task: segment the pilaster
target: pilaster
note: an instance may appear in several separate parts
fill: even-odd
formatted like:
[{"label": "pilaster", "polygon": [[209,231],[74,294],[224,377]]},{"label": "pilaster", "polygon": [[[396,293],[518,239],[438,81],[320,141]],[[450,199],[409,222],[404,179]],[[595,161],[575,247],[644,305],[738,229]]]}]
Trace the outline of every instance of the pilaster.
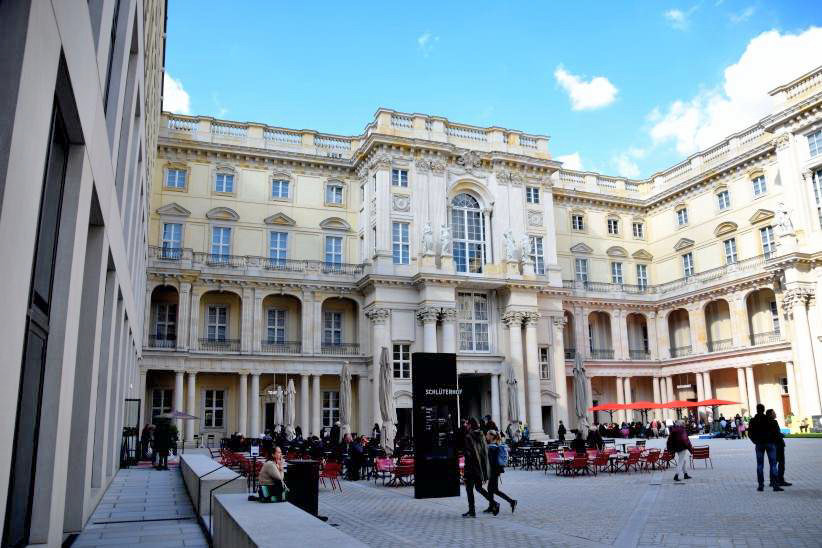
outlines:
[{"label": "pilaster", "polygon": [[509,331],[509,350],[511,363],[517,382],[517,407],[519,416],[515,419],[525,422],[527,415],[526,408],[525,378],[524,374],[522,344],[522,335],[521,330],[524,313],[516,310],[509,310],[503,315],[502,320]]},{"label": "pilaster", "polygon": [[[191,310],[191,283],[187,282],[181,282],[179,292],[177,336],[177,346],[178,350],[185,351],[189,349],[189,334]],[[147,316],[146,322],[149,321]]]},{"label": "pilaster", "polygon": [[527,312],[522,316],[525,324],[526,341],[527,375],[528,405],[528,421],[531,433],[537,439],[544,435],[542,421],[541,394],[538,350],[537,329],[540,316],[537,312]]},{"label": "pilaster", "polygon": [[[443,308],[441,312],[442,326],[442,333],[443,347],[442,351],[448,353],[456,353],[457,345],[457,332],[456,328],[457,322],[457,313],[456,308]],[[502,426],[498,422],[498,426]]]},{"label": "pilaster", "polygon": [[564,315],[552,317],[553,334],[553,369],[554,389],[557,394],[554,411],[553,423],[554,433],[557,432],[559,420],[563,421],[563,424],[568,424],[568,400],[565,363],[563,337],[564,327],[567,321]]}]

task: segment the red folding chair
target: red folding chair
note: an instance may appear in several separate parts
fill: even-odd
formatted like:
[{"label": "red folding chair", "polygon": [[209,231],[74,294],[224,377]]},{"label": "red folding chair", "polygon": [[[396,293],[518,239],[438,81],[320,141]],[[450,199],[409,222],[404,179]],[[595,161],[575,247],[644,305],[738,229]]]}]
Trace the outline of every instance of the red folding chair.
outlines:
[{"label": "red folding chair", "polygon": [[695,446],[690,456],[690,461],[693,470],[696,459],[705,461],[705,467],[707,468],[709,462],[712,469],[712,462],[710,457],[710,453],[709,446]]},{"label": "red folding chair", "polygon": [[341,464],[337,462],[327,461],[320,472],[319,478],[323,486],[325,486],[324,479],[329,479],[333,492],[335,488],[335,481],[341,492],[342,491],[339,478],[341,474]]}]

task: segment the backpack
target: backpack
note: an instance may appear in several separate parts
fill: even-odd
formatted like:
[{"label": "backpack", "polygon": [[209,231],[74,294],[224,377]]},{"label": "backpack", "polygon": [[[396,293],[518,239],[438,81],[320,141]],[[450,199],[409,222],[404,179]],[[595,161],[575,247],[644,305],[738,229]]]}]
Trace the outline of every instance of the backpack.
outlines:
[{"label": "backpack", "polygon": [[507,466],[508,460],[508,451],[507,447],[504,443],[497,446],[496,457],[496,462],[498,466],[503,467]]}]

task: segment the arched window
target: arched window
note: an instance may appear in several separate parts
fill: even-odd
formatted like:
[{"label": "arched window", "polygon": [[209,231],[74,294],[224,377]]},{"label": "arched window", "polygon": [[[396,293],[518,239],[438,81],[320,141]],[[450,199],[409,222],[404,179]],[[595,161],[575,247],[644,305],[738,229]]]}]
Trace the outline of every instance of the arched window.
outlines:
[{"label": "arched window", "polygon": [[452,203],[451,220],[453,235],[453,253],[457,272],[482,273],[485,253],[485,231],[483,215],[478,201],[471,195],[463,193],[453,198]]}]

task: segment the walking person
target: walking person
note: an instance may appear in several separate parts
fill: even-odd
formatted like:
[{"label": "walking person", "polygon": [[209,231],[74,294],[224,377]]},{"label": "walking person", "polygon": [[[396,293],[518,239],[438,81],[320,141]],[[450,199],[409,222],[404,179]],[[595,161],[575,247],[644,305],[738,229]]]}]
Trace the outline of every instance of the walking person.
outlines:
[{"label": "walking person", "polygon": [[494,502],[490,495],[482,486],[489,479],[489,467],[487,447],[486,442],[476,419],[472,417],[468,421],[468,430],[464,439],[464,483],[469,506],[468,510],[462,517],[476,517],[475,506],[474,489],[489,501],[495,516],[499,511],[499,503]]},{"label": "walking person", "polygon": [[[786,445],[784,440],[785,436],[779,428],[778,431],[775,445],[776,447],[777,473],[777,482],[780,487],[787,486],[792,486],[792,483],[786,482],[784,478],[785,470],[785,447]],[[778,424],[775,411],[773,409],[769,409],[765,412],[767,417]]]},{"label": "walking person", "polygon": [[677,420],[674,426],[671,427],[666,446],[667,451],[676,455],[676,464],[674,481],[680,481],[679,474],[682,473],[684,479],[692,479],[685,470],[686,460],[689,454],[693,452],[692,446],[685,428],[685,424],[683,420]]},{"label": "walking person", "polygon": [[494,430],[489,430],[486,434],[486,438],[488,450],[489,470],[488,492],[490,496],[490,504],[484,513],[494,513],[495,516],[499,511],[499,504],[494,501],[494,494],[498,495],[509,503],[511,507],[511,512],[514,513],[517,504],[517,500],[511,498],[506,494],[499,490],[499,480],[500,474],[504,473],[504,468],[507,463],[507,449],[499,433]]},{"label": "walking person", "polygon": [[155,431],[154,447],[157,459],[156,470],[168,470],[168,457],[172,443],[172,433],[169,419],[159,419]]},{"label": "walking person", "polygon": [[758,484],[757,491],[764,491],[764,458],[767,453],[769,464],[769,477],[770,485],[776,493],[783,490],[778,483],[778,467],[776,457],[776,440],[778,432],[778,425],[775,420],[769,419],[765,414],[765,408],[763,404],[758,404],[756,408],[757,413],[750,421],[747,431],[748,436],[755,445],[757,464],[757,478]]},{"label": "walking person", "polygon": [[564,442],[567,431],[565,426],[561,420],[560,419],[557,432],[558,436],[558,440],[561,442]]}]

